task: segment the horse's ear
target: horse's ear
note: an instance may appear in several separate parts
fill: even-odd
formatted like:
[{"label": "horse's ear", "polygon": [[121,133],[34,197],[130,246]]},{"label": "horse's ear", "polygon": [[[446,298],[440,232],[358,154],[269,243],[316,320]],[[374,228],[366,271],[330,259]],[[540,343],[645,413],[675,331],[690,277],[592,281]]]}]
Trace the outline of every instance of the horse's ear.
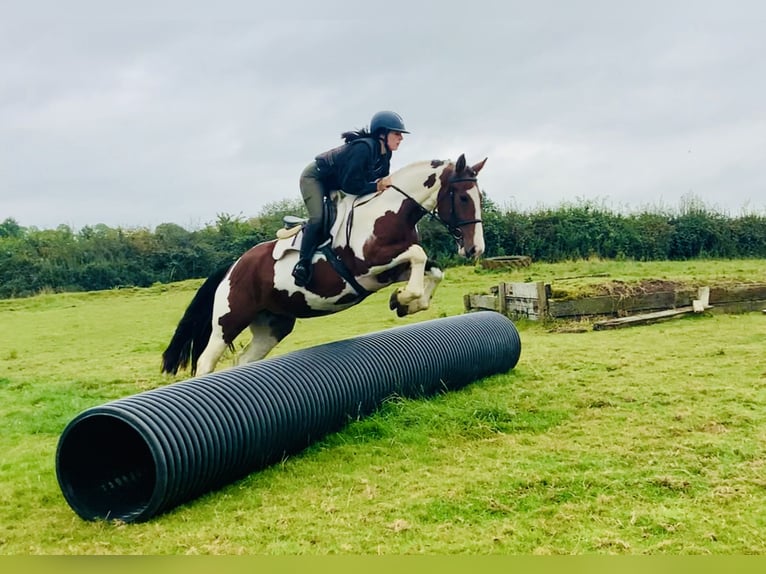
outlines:
[{"label": "horse's ear", "polygon": [[484,166],[484,165],[488,158],[483,158],[485,159],[471,167],[474,172],[478,174],[478,173]]},{"label": "horse's ear", "polygon": [[466,165],[466,160],[464,154],[461,154],[458,159],[456,163],[455,169],[455,173],[458,174],[462,172],[465,169]]}]

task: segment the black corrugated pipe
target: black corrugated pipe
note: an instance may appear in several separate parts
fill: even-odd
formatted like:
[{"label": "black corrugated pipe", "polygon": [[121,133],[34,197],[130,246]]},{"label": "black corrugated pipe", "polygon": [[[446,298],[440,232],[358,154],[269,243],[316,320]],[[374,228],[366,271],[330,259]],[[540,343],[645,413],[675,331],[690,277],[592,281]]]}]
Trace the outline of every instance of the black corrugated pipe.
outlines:
[{"label": "black corrugated pipe", "polygon": [[422,397],[446,390],[454,390],[480,378],[511,370],[519,360],[522,344],[513,322],[499,313],[486,311],[411,324],[341,341],[316,346],[158,388],[85,410],[69,423],[60,437],[56,455],[57,480],[69,505],[82,519],[117,519],[127,522],[142,521],[298,452],[320,438],[377,409],[385,399],[395,395],[410,398]]}]

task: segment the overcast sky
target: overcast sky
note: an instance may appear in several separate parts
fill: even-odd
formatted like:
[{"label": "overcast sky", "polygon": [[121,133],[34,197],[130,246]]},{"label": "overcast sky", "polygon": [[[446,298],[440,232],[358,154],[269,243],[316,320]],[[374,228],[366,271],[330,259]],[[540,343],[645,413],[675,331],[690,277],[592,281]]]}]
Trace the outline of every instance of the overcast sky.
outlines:
[{"label": "overcast sky", "polygon": [[340,131],[367,126],[374,111],[387,108],[401,113],[410,132],[392,160],[393,170],[422,159],[467,157],[470,163],[489,157],[479,182],[490,198],[502,207],[531,211],[568,202],[592,201],[621,212],[650,208],[675,209],[692,199],[727,214],[766,213],[766,1],[499,2],[485,10],[481,3],[354,2],[347,11],[336,2],[287,2],[266,11],[255,2],[151,2],[49,2],[0,0],[0,222],[9,216],[25,227],[105,225],[135,228],[172,222],[193,230],[215,221],[219,213],[250,218],[270,202],[299,198],[298,176],[316,154],[340,143]]}]

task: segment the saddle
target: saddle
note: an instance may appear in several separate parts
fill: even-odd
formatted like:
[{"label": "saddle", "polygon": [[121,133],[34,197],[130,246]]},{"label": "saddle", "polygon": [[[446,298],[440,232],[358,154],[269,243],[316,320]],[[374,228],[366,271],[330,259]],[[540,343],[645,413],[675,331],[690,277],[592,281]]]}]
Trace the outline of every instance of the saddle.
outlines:
[{"label": "saddle", "polygon": [[[331,231],[337,217],[337,209],[336,200],[340,199],[341,192],[332,192],[324,197],[323,203],[322,232],[316,252],[320,252],[336,271],[356,292],[360,300],[366,297],[371,293],[359,284],[342,261],[332,250],[332,242]],[[279,229],[276,234],[278,240],[272,252],[275,261],[281,259],[287,252],[300,250],[301,243],[300,239],[302,231],[308,219],[291,215],[283,216],[284,227]]]},{"label": "saddle", "polygon": [[[323,202],[322,225],[322,237],[319,242],[323,242],[330,237],[330,232],[337,216],[337,207],[333,195],[341,192],[333,192],[324,196]],[[303,226],[307,223],[308,219],[292,215],[283,216],[283,227],[277,230],[276,235],[277,239],[287,239],[295,236],[302,230]]]},{"label": "saddle", "polygon": [[287,239],[296,235],[300,232],[304,224],[308,221],[307,218],[303,218],[291,215],[287,215],[283,217],[283,227],[277,230],[276,235],[276,239]]}]

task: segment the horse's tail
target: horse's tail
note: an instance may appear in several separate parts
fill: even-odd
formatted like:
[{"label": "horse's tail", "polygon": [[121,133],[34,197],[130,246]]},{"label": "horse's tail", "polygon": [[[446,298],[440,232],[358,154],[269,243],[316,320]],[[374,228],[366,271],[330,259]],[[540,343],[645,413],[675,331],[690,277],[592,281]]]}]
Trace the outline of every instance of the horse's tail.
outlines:
[{"label": "horse's tail", "polygon": [[168,346],[162,356],[162,367],[161,372],[175,375],[179,369],[186,369],[191,355],[191,376],[196,373],[197,361],[207,345],[212,331],[212,324],[213,306],[216,289],[226,275],[231,266],[229,265],[218,270],[209,276],[196,293],[182,317]]}]

